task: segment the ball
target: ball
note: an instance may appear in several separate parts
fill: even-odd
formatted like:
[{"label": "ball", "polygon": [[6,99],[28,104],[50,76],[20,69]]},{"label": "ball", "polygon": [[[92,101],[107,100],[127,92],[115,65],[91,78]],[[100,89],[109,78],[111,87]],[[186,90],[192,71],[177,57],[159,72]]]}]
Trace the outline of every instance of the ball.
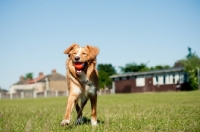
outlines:
[{"label": "ball", "polygon": [[85,63],[81,62],[75,62],[74,65],[76,69],[80,70],[84,68]]}]

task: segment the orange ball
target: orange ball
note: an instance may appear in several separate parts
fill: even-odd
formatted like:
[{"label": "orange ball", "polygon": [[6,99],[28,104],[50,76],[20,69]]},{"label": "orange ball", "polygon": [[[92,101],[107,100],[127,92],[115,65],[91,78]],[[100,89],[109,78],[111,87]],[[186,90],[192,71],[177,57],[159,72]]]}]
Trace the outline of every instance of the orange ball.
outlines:
[{"label": "orange ball", "polygon": [[85,64],[82,62],[75,62],[74,64],[75,68],[79,70],[83,69]]}]

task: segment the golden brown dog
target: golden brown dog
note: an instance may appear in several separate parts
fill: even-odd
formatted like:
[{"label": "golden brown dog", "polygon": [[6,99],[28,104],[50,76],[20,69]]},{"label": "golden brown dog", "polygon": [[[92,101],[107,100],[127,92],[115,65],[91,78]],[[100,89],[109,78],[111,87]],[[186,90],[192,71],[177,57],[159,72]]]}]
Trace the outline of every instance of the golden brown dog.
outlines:
[{"label": "golden brown dog", "polygon": [[[97,119],[96,114],[97,114],[96,110],[97,104],[97,90],[99,89],[98,84],[98,73],[95,67],[96,67],[96,57],[99,53],[99,49],[96,47],[90,46],[88,45],[84,47],[81,47],[77,44],[72,44],[69,48],[64,51],[65,54],[68,54],[68,58],[66,63],[67,71],[67,75],[66,79],[67,79],[69,93],[66,110],[64,118],[61,123],[62,126],[68,125],[70,122],[70,118],[71,112],[75,104],[75,106],[77,113],[77,119],[76,123],[81,125],[82,117],[82,111],[84,107],[88,100],[89,99],[90,99],[91,105],[91,124],[93,125],[97,125]],[[81,99],[81,104],[79,107],[78,100]]]}]

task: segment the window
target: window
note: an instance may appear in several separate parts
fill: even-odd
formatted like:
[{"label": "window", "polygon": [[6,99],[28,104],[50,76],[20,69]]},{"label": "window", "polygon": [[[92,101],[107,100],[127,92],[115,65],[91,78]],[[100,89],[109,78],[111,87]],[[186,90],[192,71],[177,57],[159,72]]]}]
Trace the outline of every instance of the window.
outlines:
[{"label": "window", "polygon": [[165,74],[163,77],[163,83],[166,84],[172,84],[173,82],[172,78],[173,80],[173,78],[174,77],[168,74]]},{"label": "window", "polygon": [[114,81],[119,81],[121,79],[117,78],[114,78]]},{"label": "window", "polygon": [[173,84],[173,75],[170,75],[169,78],[169,84]]},{"label": "window", "polygon": [[158,76],[154,76],[156,77],[153,77],[153,85],[157,85],[158,83]]},{"label": "window", "polygon": [[128,77],[122,77],[121,80],[128,80]]},{"label": "window", "polygon": [[179,80],[180,79],[178,74],[176,74],[175,77],[175,85]]},{"label": "window", "polygon": [[184,83],[184,76],[182,72],[180,75],[180,83]]},{"label": "window", "polygon": [[163,79],[163,84],[166,84],[166,76],[164,74]]},{"label": "window", "polygon": [[158,84],[161,85],[164,83],[164,79],[163,76],[158,76]]},{"label": "window", "polygon": [[145,86],[145,78],[143,77],[137,77],[136,80],[136,86],[140,87]]},{"label": "window", "polygon": [[171,76],[167,75],[165,77],[165,84],[170,84],[170,77]]},{"label": "window", "polygon": [[135,79],[136,77],[135,76],[131,76],[130,79]]}]

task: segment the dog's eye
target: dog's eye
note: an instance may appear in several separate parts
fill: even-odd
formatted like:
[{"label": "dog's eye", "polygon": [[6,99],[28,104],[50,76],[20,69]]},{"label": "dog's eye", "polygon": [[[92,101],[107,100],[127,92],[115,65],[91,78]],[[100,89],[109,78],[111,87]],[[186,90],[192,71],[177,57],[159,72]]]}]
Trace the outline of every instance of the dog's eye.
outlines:
[{"label": "dog's eye", "polygon": [[83,53],[83,55],[87,55],[87,53]]}]

